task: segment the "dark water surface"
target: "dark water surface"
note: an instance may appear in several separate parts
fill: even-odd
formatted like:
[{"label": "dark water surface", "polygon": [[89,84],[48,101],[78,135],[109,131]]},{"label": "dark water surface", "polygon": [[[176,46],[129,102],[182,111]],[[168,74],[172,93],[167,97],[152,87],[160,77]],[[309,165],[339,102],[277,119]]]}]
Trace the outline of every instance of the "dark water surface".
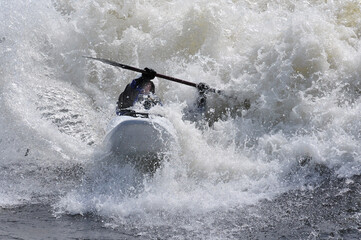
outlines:
[{"label": "dark water surface", "polygon": [[100,221],[91,217],[77,216],[63,216],[59,218],[54,217],[51,207],[48,205],[30,205],[11,209],[2,209],[0,217],[1,224],[0,227],[0,238],[3,239],[133,239],[137,238],[125,233],[105,228]]}]

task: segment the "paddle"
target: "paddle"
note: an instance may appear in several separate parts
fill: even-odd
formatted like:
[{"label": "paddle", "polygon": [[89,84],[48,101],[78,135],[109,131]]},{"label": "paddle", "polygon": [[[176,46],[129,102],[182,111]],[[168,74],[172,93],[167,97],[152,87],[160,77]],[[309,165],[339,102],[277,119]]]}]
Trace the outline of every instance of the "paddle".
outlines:
[{"label": "paddle", "polygon": [[[82,56],[85,58],[100,61],[104,63],[109,64],[113,66],[118,67],[129,70],[141,73],[146,73],[146,71],[145,70],[130,66],[106,59],[101,58],[97,58],[86,56]],[[164,75],[157,73],[155,76],[175,82],[190,86],[197,88],[198,84],[180,79]],[[205,91],[207,92],[211,92],[215,93],[220,94],[225,97],[232,99],[237,99],[236,97],[230,96],[223,93],[223,91],[217,90],[213,88],[209,88]],[[245,109],[249,109],[251,105],[249,99],[245,99],[243,105]]]},{"label": "paddle", "polygon": [[[146,73],[146,71],[145,70],[130,66],[106,59],[101,58],[97,58],[86,56],[82,56],[85,58],[100,61],[107,64],[129,70],[141,73]],[[179,83],[197,88],[197,86],[198,84],[180,79],[172,77],[157,73],[155,76],[161,78],[165,79]],[[210,88],[206,91],[209,91],[215,93],[221,93],[221,91],[213,88]]]}]

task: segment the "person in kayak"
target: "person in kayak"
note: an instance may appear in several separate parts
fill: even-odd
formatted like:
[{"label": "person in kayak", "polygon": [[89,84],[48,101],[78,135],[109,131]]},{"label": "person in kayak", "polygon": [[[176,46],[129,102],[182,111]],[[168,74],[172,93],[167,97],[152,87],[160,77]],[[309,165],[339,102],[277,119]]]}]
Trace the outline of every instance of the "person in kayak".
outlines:
[{"label": "person in kayak", "polygon": [[[155,88],[154,84],[151,80],[155,78],[156,74],[155,70],[148,68],[144,68],[146,72],[141,75],[141,77],[134,79],[131,83],[126,86],[124,91],[120,94],[118,99],[116,111],[117,115],[131,115],[135,112],[128,109],[131,107],[137,102],[143,102],[144,109],[149,109],[160,101],[156,98],[150,100],[144,97],[145,96],[149,97],[151,95],[155,96]],[[203,83],[197,84],[197,88],[199,95],[197,99],[196,106],[200,112],[204,112],[206,108],[206,95],[210,88],[207,84]]]},{"label": "person in kayak", "polygon": [[133,106],[137,102],[144,102],[143,104],[145,109],[148,109],[159,102],[155,101],[149,101],[148,99],[144,99],[146,95],[148,97],[155,94],[155,88],[154,84],[151,80],[155,78],[156,74],[155,70],[148,68],[144,68],[145,72],[140,77],[135,79],[125,87],[125,90],[120,94],[117,102],[117,106],[116,111],[117,115],[124,115],[128,114],[130,110],[128,108]]}]

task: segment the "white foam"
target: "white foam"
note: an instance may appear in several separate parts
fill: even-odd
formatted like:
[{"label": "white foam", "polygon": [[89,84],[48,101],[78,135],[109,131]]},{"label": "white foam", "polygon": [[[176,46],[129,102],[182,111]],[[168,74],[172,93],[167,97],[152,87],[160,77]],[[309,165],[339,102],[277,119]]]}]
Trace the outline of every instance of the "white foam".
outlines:
[{"label": "white foam", "polygon": [[[7,2],[3,11],[0,31],[1,49],[1,112],[6,114],[1,119],[1,172],[14,164],[20,165],[25,178],[14,185],[21,186],[28,180],[33,187],[16,192],[5,190],[0,197],[0,204],[18,204],[21,199],[32,201],[34,195],[53,195],[53,185],[58,192],[68,192],[69,186],[76,188],[55,204],[58,212],[81,213],[94,212],[117,223],[124,221],[136,222],[139,217],[148,224],[177,219],[168,216],[187,216],[243,206],[317,180],[319,165],[332,170],[339,177],[349,177],[360,174],[361,148],[360,118],[361,32],[360,7],[356,2],[314,1],[287,2],[281,1],[142,1],[123,2],[110,0],[64,1],[39,0],[29,6],[27,1]],[[209,96],[208,103],[214,114],[211,118],[212,127],[197,124],[182,118],[197,98],[196,89],[155,78],[157,93],[163,100],[165,114],[174,126],[179,138],[179,148],[168,154],[164,166],[151,178],[143,178],[127,168],[97,165],[97,158],[91,154],[102,141],[108,121],[113,115],[118,95],[136,74],[82,58],[83,54],[105,58],[140,67],[150,67],[161,73],[195,82],[204,82],[232,97],[228,98],[217,94]],[[79,179],[61,180],[54,169],[64,170],[64,162],[72,169],[79,165],[86,170],[87,187],[77,185]],[[27,170],[24,159],[37,169],[37,177]],[[252,104],[248,111],[241,107],[246,97]],[[23,153],[28,147],[33,154],[25,158]],[[1,179],[1,185],[9,184],[10,180]],[[9,201],[11,195],[19,200]]]}]

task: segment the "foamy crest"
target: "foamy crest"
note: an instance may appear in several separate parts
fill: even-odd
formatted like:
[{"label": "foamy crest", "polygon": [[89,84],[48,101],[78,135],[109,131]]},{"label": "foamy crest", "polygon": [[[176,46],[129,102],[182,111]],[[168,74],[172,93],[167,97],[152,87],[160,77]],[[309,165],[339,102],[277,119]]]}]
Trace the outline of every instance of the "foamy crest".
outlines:
[{"label": "foamy crest", "polygon": [[[23,167],[23,150],[28,146],[38,154],[32,157],[31,164],[38,166],[54,164],[61,172],[65,161],[70,172],[81,171],[68,179],[53,178],[55,170],[46,171],[42,168],[35,168],[42,174],[35,178],[26,170],[25,178],[37,186],[19,195],[28,200],[35,194],[51,195],[50,187],[61,185],[57,190],[65,192],[55,205],[58,212],[76,214],[95,213],[117,224],[124,222],[152,224],[181,221],[186,227],[188,216],[197,216],[229,209],[235,209],[288,190],[315,184],[327,174],[345,178],[360,174],[361,148],[360,116],[361,36],[360,4],[356,1],[225,1],[135,1],[93,0],[81,1],[42,0],[31,6],[25,1],[5,4],[7,10],[14,12],[14,17],[6,15],[7,27],[0,30],[1,50],[2,55],[1,110],[8,115],[0,119],[6,130],[0,130],[1,139],[15,139],[20,141],[3,140],[11,149],[6,151],[1,146],[1,171],[7,172],[9,158]],[[136,74],[82,58],[83,54],[105,58],[136,66],[154,68],[157,72],[195,82],[204,82],[217,89],[222,90],[222,94],[209,94],[206,122],[192,122],[187,116],[197,97],[196,89],[161,79],[154,80],[158,94],[163,100],[166,117],[172,122],[179,138],[179,147],[169,154],[163,166],[150,178],[125,166],[103,165],[92,152],[101,144],[107,122],[114,114],[115,103],[118,95]],[[9,204],[9,196],[19,194],[3,189],[1,203]],[[247,109],[243,103],[247,98],[252,105]],[[13,156],[21,144],[21,154]],[[49,183],[43,187],[38,186],[43,180]],[[1,179],[1,185],[7,184],[7,179]],[[19,131],[24,138],[15,137]],[[31,12],[39,12],[35,18]],[[69,185],[75,189],[68,192]],[[78,185],[81,178],[84,185]]]}]

